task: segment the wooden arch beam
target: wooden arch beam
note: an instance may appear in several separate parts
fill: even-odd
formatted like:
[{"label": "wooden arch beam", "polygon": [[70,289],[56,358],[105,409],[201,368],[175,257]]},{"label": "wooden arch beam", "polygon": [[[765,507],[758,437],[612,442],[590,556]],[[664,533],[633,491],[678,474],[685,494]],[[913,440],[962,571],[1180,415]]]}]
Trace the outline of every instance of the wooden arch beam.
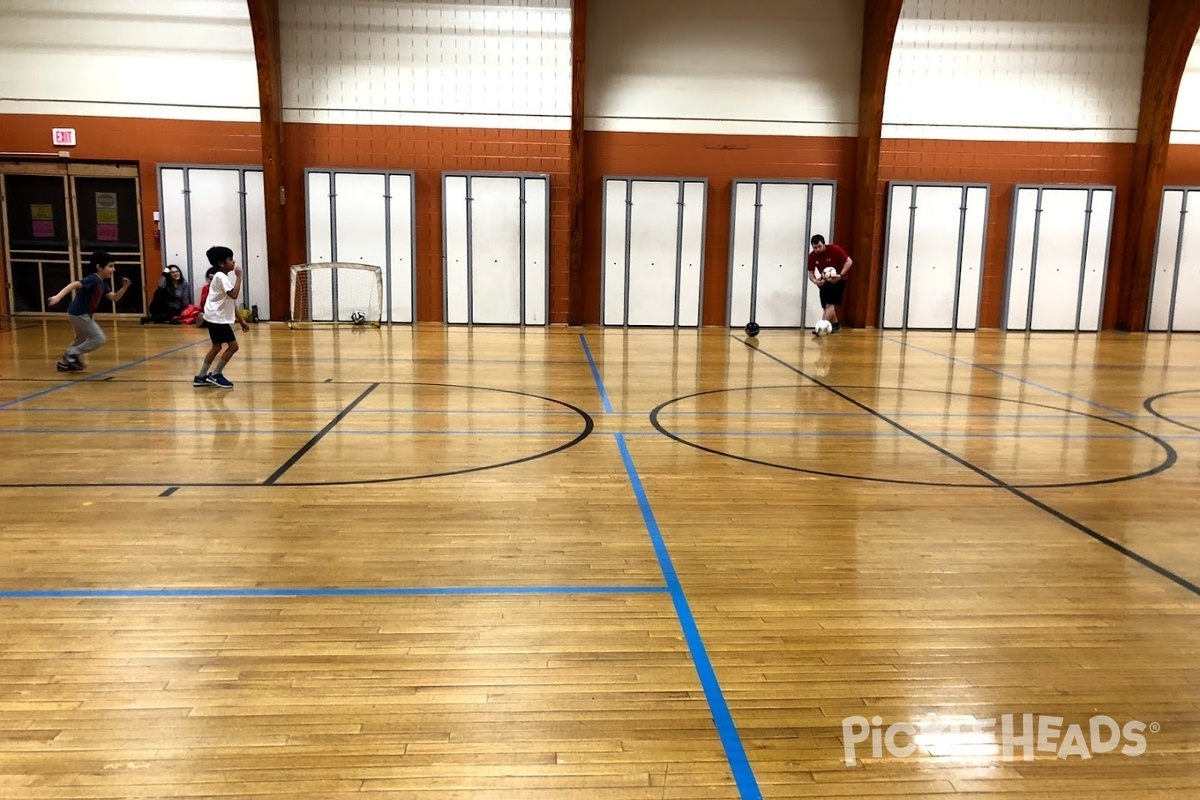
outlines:
[{"label": "wooden arch beam", "polygon": [[586,55],[586,30],[587,0],[572,0],[571,5],[571,121],[568,159],[569,163],[568,188],[568,324],[573,326],[582,325],[584,318],[584,256],[583,251],[584,223],[584,138]]},{"label": "wooden arch beam", "polygon": [[1151,0],[1149,12],[1137,136],[1134,151],[1130,195],[1126,202],[1126,236],[1111,286],[1118,299],[1117,328],[1138,332],[1146,327],[1151,279],[1171,131],[1180,83],[1200,26],[1200,4],[1194,0]]},{"label": "wooden arch beam", "polygon": [[882,272],[877,263],[876,245],[882,200],[878,188],[884,102],[890,61],[903,0],[865,0],[864,8],[854,195],[854,214],[851,221],[852,235],[851,256],[855,263],[851,285],[851,302],[846,310],[849,324],[871,326],[877,322]]},{"label": "wooden arch beam", "polygon": [[260,102],[260,121],[263,168],[268,278],[272,318],[285,321],[290,300],[290,271],[286,260],[287,228],[285,209],[284,181],[285,173],[282,102],[282,70],[280,24],[278,0],[247,0],[256,59]]}]

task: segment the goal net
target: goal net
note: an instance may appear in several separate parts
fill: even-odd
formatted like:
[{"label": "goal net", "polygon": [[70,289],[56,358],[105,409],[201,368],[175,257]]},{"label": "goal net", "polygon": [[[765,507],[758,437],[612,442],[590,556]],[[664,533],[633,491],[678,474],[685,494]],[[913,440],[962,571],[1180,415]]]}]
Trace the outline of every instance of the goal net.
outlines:
[{"label": "goal net", "polygon": [[324,262],[296,265],[291,268],[291,288],[288,325],[293,328],[300,324],[323,324],[336,323],[380,326],[382,317],[383,293],[382,267],[372,265],[342,262]]}]

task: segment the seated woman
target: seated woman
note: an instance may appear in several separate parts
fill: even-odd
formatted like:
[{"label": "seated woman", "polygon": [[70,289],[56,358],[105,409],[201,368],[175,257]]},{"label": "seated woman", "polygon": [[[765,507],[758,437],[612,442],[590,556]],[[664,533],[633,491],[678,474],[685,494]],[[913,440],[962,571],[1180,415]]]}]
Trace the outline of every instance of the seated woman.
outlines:
[{"label": "seated woman", "polygon": [[167,324],[174,322],[180,314],[192,301],[191,289],[178,266],[170,264],[160,280],[150,303],[149,315],[141,320],[142,324],[152,323]]}]

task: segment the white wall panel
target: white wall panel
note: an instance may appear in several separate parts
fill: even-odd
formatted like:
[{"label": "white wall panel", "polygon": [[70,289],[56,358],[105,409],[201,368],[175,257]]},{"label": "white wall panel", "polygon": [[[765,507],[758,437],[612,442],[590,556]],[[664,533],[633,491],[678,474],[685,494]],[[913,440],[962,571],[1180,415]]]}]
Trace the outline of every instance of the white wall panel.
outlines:
[{"label": "white wall panel", "polygon": [[986,187],[972,186],[967,191],[967,205],[962,234],[962,260],[961,264],[958,314],[956,322],[958,329],[975,329],[978,325],[987,230],[987,219],[989,200],[989,191]]},{"label": "white wall panel", "polygon": [[887,227],[885,237],[882,324],[884,328],[899,329],[905,327],[905,301],[908,291],[909,264],[908,251],[913,219],[915,215],[915,186],[898,184],[889,187],[887,214]]},{"label": "white wall panel", "polygon": [[628,278],[628,325],[674,326],[678,287],[676,262],[681,224],[680,184],[675,182],[634,181],[632,192],[630,235],[630,260]]},{"label": "white wall panel", "polygon": [[[309,172],[306,180],[308,259],[309,263],[333,261],[333,225],[332,174],[327,172]],[[308,273],[312,320],[326,322],[334,320],[332,276],[326,269]]]},{"label": "white wall panel", "polygon": [[445,177],[443,184],[443,219],[444,235],[443,250],[445,277],[444,281],[445,303],[445,318],[447,323],[466,323],[470,318],[468,252],[469,230],[467,210],[468,204],[467,177],[458,175]]},{"label": "white wall panel", "polygon": [[1200,188],[1171,188],[1164,191],[1158,238],[1147,329],[1153,331],[1200,331]]},{"label": "white wall panel", "polygon": [[[335,207],[333,261],[367,264],[386,268],[387,250],[386,176],[380,173],[334,172],[333,187]],[[355,310],[368,313],[363,294],[364,282],[359,270],[336,270],[336,285],[337,321],[348,321]]]},{"label": "white wall panel", "polygon": [[704,254],[706,203],[706,184],[692,181],[683,183],[683,205],[680,223],[679,281],[678,292],[679,301],[674,324],[687,327],[694,327],[700,325]]},{"label": "white wall panel", "polygon": [[[191,286],[198,287],[195,271],[191,264],[190,249],[188,242],[188,218],[183,167],[177,168],[164,168],[160,170],[160,196],[159,200],[160,216],[159,228],[164,267],[170,264],[178,265]],[[195,300],[199,300],[199,290],[194,290]],[[203,278],[204,270],[200,269],[200,277]]]},{"label": "white wall panel", "polygon": [[748,181],[735,181],[732,188],[730,262],[729,271],[729,324],[734,327],[741,327],[761,314],[765,316],[768,310],[766,306],[755,308],[757,299],[754,295],[757,270],[768,268],[772,260],[764,256],[758,258],[757,253],[763,249],[760,245],[756,251],[756,233],[760,224],[756,210],[759,202],[760,184]]},{"label": "white wall panel", "polygon": [[260,319],[266,320],[271,318],[264,189],[263,173],[259,170],[247,170],[243,173],[245,210],[245,249],[241,259],[245,269],[246,307],[257,306]]},{"label": "white wall panel", "polygon": [[1091,191],[1087,219],[1087,239],[1079,289],[1080,300],[1075,329],[1085,331],[1098,331],[1100,326],[1109,252],[1109,240],[1113,217],[1114,192],[1110,190]]},{"label": "white wall panel", "polygon": [[516,325],[521,323],[522,247],[521,182],[519,178],[501,178],[476,176],[471,179],[471,250],[472,322]]},{"label": "white wall panel", "polygon": [[447,323],[541,325],[548,322],[548,247],[549,177],[542,175],[509,174],[448,174],[444,176],[446,301]]},{"label": "white wall panel", "polygon": [[390,300],[385,306],[384,319],[389,322],[408,323],[415,321],[416,315],[415,284],[416,280],[415,245],[415,184],[413,175],[393,173],[388,175],[389,263],[390,267],[385,278],[385,290]]},{"label": "white wall panel", "polygon": [[908,315],[907,326],[911,328],[949,329],[953,327],[957,285],[957,269],[962,193],[961,186],[922,186],[917,189],[917,206],[915,223],[911,241],[910,282],[908,294]]},{"label": "white wall panel", "polygon": [[1133,142],[1136,135],[1149,0],[906,0],[902,9],[889,68],[883,132],[884,137],[1057,141]]},{"label": "white wall panel", "polygon": [[242,211],[241,182],[238,169],[189,168],[187,172],[188,200],[191,225],[191,249],[189,261],[193,286],[203,286],[205,273],[209,266],[206,253],[212,246],[227,246],[238,254],[242,239]]},{"label": "white wall panel", "polygon": [[1005,328],[1012,330],[1024,330],[1029,326],[1029,295],[1033,279],[1032,273],[1035,256],[1035,230],[1038,220],[1038,188],[1018,188],[1014,190],[1013,219],[1010,236],[1010,255],[1008,268],[1005,322]]},{"label": "white wall panel", "polygon": [[955,184],[916,185],[895,183],[889,186],[888,230],[885,240],[885,282],[882,299],[884,327],[947,330],[976,327],[977,322],[988,197],[987,187]]},{"label": "white wall panel", "polygon": [[548,228],[549,182],[541,179],[523,180],[525,195],[525,217],[524,258],[525,262],[524,313],[525,323],[532,325],[544,325],[548,323],[549,300],[549,232]]},{"label": "white wall panel", "polygon": [[319,123],[499,127],[566,130],[570,125],[570,0],[523,0],[519,3],[466,0],[347,0],[335,3],[324,0],[290,0],[280,6],[284,120]]},{"label": "white wall panel", "polygon": [[586,126],[592,130],[854,136],[857,123],[863,0],[744,0],[736,4],[721,0],[605,0],[588,4]]},{"label": "white wall panel", "polygon": [[631,182],[620,179],[605,179],[604,184],[604,206],[602,220],[602,320],[605,325],[625,325],[626,312],[625,291],[627,286],[629,205],[632,188]]},{"label": "white wall panel", "polygon": [[98,3],[91,0],[6,0],[0,4],[0,113],[27,113],[257,122],[259,104],[256,65],[246,0],[123,0],[119,3]]},{"label": "white wall panel", "polygon": [[[819,232],[831,241],[834,187],[831,183],[802,181],[735,181],[732,229],[733,265],[730,278],[730,324],[738,328],[752,318],[761,327],[801,327],[821,317],[818,291],[807,280],[807,259],[810,235]],[[756,202],[758,206],[757,221],[757,256],[755,260],[756,220]],[[750,313],[753,298],[754,314]]]},{"label": "white wall panel", "polygon": [[1097,330],[1101,316],[1115,193],[1111,187],[1081,187],[1044,186],[1017,188],[1005,318],[1008,328],[1041,331]]},{"label": "white wall panel", "polygon": [[656,178],[605,178],[605,196],[602,318],[607,325],[698,326],[703,278],[703,259],[707,186],[701,180]]}]

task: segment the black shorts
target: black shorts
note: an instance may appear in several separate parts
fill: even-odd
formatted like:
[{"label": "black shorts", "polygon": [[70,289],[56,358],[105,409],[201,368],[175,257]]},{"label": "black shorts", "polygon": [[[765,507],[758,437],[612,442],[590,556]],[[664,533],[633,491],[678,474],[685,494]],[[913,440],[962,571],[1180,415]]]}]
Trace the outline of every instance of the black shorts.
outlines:
[{"label": "black shorts", "polygon": [[842,280],[835,282],[826,282],[819,287],[820,300],[823,308],[831,306],[841,306],[843,303],[843,298],[845,290],[846,282]]},{"label": "black shorts", "polygon": [[221,323],[208,323],[207,328],[209,333],[210,339],[213,344],[224,344],[237,342],[232,325]]}]

